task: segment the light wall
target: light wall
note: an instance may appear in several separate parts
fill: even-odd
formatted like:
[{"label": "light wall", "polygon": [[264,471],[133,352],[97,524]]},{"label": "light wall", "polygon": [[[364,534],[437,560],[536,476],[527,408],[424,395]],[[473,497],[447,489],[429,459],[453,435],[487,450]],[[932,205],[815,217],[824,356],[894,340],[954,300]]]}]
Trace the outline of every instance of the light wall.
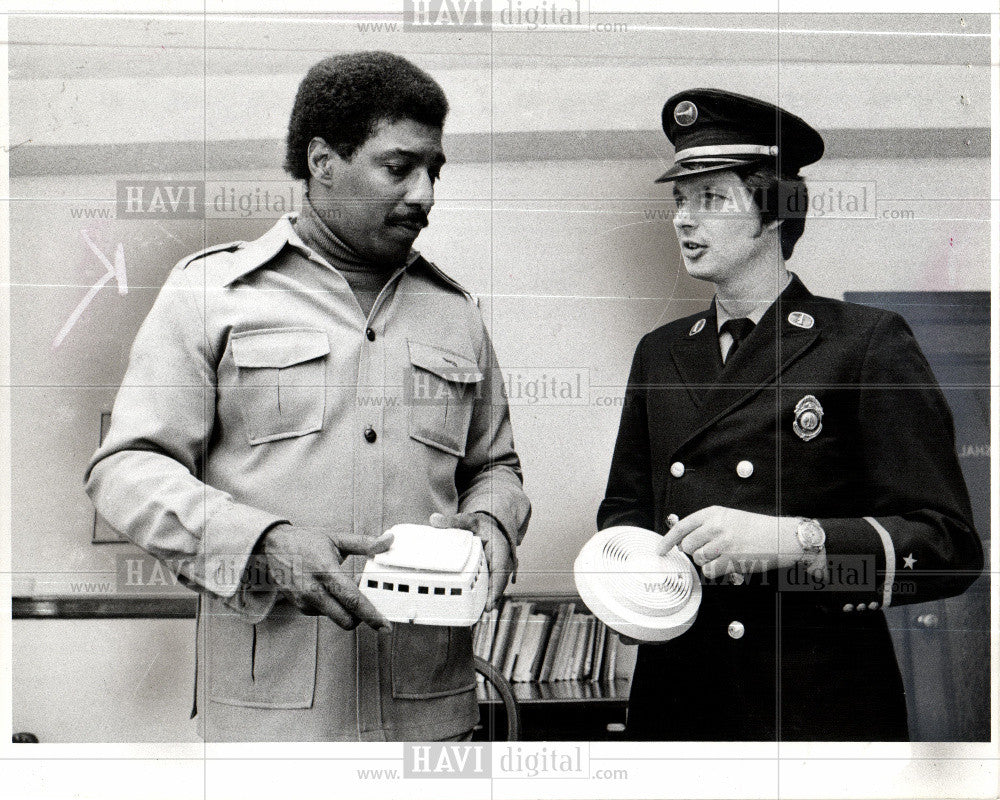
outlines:
[{"label": "light wall", "polygon": [[[805,172],[815,192],[868,185],[873,192],[869,218],[812,217],[790,265],[814,292],[839,297],[846,290],[986,290],[989,284],[989,51],[987,18],[936,16],[711,17],[678,15],[627,19],[629,32],[483,35],[362,33],[350,24],[275,20],[85,20],[11,19],[11,142],[28,142],[11,153],[12,397],[13,443],[12,548],[16,595],[35,596],[86,594],[113,577],[115,555],[131,546],[90,544],[94,513],[82,490],[82,472],[98,441],[98,416],[111,405],[134,334],[174,261],[206,244],[255,237],[272,219],[141,221],[82,215],[81,209],[113,209],[116,178],[203,179],[239,186],[289,186],[279,167],[283,132],[296,84],[309,65],[330,52],[384,48],[410,57],[441,80],[452,104],[445,143],[449,157],[429,228],[417,243],[422,251],[479,296],[503,366],[530,381],[556,369],[580,375],[587,394],[580,404],[514,403],[512,421],[535,514],[523,547],[517,593],[573,591],[572,562],[579,547],[594,531],[632,351],[643,332],[708,305],[710,289],[684,275],[669,215],[668,190],[651,182],[670,162],[671,149],[658,129],[661,103],[676,90],[697,85],[718,86],[780,102],[819,127],[828,142],[828,156]],[[188,711],[194,623],[181,620],[17,620],[14,627],[14,730],[33,730],[45,740],[183,740],[195,737]],[[119,294],[113,280],[99,292],[57,348],[53,342],[86,292],[107,271],[84,237],[111,260],[122,245],[128,279],[128,294]]]}]

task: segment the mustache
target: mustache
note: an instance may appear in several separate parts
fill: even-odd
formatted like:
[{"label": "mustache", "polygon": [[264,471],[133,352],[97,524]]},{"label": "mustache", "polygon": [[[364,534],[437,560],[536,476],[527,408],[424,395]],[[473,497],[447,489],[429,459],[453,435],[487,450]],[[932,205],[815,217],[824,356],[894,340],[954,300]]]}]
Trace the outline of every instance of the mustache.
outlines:
[{"label": "mustache", "polygon": [[429,224],[429,220],[427,214],[418,211],[410,214],[402,215],[393,215],[388,218],[388,224],[402,224],[415,225],[425,229]]}]

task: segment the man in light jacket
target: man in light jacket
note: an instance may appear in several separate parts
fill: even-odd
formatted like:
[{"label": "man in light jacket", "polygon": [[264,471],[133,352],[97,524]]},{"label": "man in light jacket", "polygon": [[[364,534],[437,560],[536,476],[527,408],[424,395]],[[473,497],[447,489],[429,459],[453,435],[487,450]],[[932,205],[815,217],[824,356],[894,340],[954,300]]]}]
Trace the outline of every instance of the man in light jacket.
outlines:
[{"label": "man in light jacket", "polygon": [[440,138],[448,104],[436,81],[406,60],[383,52],[338,55],[315,64],[301,83],[290,120],[285,168],[308,185],[301,215],[285,217],[259,239],[212,247],[183,260],[171,272],[133,344],[129,367],[115,403],[109,435],[89,464],[85,487],[101,515],[132,541],[173,567],[180,579],[200,593],[196,706],[207,741],[464,739],[478,720],[470,629],[388,623],[356,588],[362,557],[388,548],[387,527],[406,522],[472,529],[483,541],[491,573],[491,604],[503,593],[529,514],[498,365],[477,304],[463,288],[411,248],[434,203],[434,184],[445,160]]}]

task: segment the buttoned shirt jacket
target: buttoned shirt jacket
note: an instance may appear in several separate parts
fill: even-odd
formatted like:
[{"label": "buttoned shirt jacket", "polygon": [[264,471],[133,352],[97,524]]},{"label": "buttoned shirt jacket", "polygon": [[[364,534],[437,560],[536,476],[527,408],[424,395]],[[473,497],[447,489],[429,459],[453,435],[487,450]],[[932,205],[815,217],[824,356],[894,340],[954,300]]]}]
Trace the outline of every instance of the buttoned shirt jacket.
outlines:
[{"label": "buttoned shirt jacket", "polygon": [[[267,529],[280,522],[376,536],[396,523],[427,523],[431,512],[489,512],[515,546],[525,533],[531,506],[524,492],[500,370],[477,303],[463,288],[415,251],[389,281],[366,318],[343,276],[301,241],[289,214],[258,240],[222,245],[183,260],[172,270],[136,338],[106,438],[87,470],[86,488],[99,512],[132,541],[173,568],[179,579],[199,592],[198,693],[202,732],[210,740],[366,740],[443,738],[470,729],[478,719],[470,629],[396,623],[392,634],[378,634],[367,626],[346,632],[325,617],[303,615],[273,589],[255,592],[247,578],[252,553]],[[349,557],[344,568],[358,575],[363,558]]]}]

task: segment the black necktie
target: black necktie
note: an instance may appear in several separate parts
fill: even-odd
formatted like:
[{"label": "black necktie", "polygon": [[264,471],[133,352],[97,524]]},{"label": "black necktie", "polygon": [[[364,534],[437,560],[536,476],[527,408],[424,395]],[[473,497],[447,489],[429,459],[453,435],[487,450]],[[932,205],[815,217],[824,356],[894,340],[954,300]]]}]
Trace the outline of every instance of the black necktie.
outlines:
[{"label": "black necktie", "polygon": [[733,340],[725,360],[733,356],[742,343],[755,327],[755,323],[748,318],[742,318],[730,319],[724,322],[720,329],[720,333],[727,332],[731,335]]}]

